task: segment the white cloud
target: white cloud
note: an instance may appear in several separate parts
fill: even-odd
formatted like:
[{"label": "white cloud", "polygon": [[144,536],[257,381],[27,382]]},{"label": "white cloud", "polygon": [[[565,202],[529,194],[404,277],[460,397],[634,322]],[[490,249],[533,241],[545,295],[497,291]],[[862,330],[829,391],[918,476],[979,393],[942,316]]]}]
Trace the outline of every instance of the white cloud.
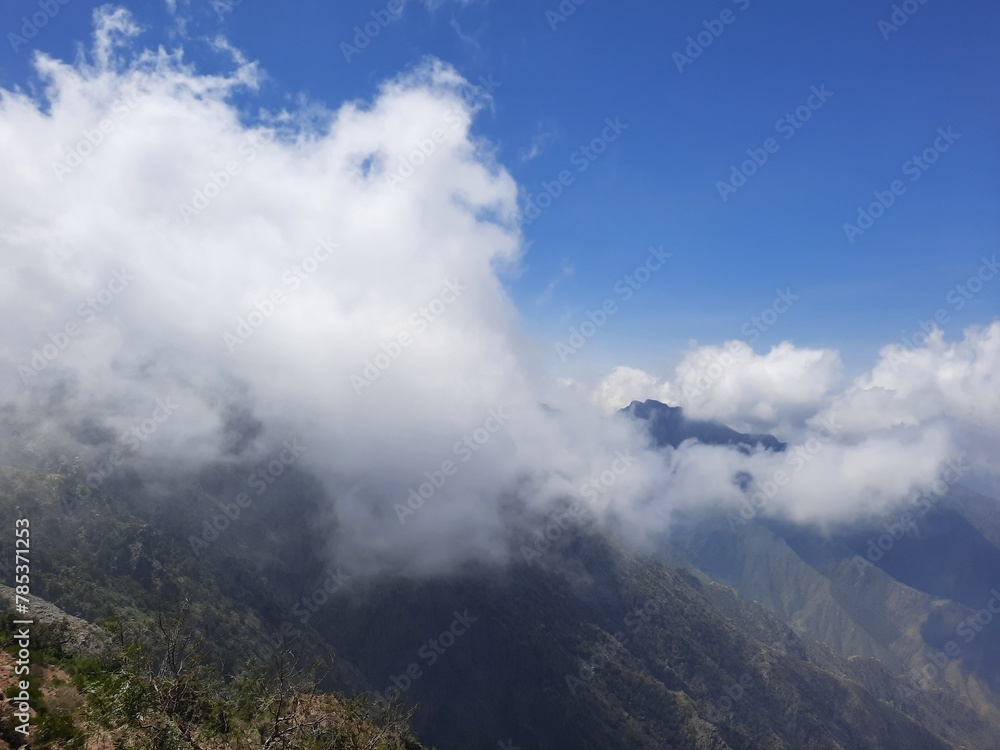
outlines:
[{"label": "white cloud", "polygon": [[800,348],[785,342],[760,355],[741,341],[732,341],[720,346],[702,346],[689,351],[668,380],[638,369],[620,366],[601,379],[591,393],[591,399],[611,412],[635,400],[654,399],[683,407],[688,417],[717,420],[742,430],[773,432],[791,444],[785,456],[755,456],[745,462],[734,456],[729,471],[750,471],[759,485],[783,470],[789,481],[767,500],[765,512],[781,514],[800,521],[839,522],[886,510],[932,487],[951,462],[959,461],[963,480],[1000,475],[994,459],[1000,446],[1000,389],[995,378],[1000,369],[1000,321],[987,327],[966,329],[962,341],[946,342],[941,331],[932,332],[922,347],[910,349],[895,344],[884,347],[874,368],[844,388],[840,385],[842,365],[836,351]]},{"label": "white cloud", "polygon": [[[51,110],[22,93],[4,91],[0,103],[0,140],[10,157],[0,196],[0,219],[8,231],[9,274],[3,276],[3,314],[24,324],[3,341],[4,401],[42,407],[52,388],[70,387],[73,409],[93,411],[102,423],[117,430],[142,415],[158,396],[171,395],[181,404],[177,416],[163,426],[150,450],[176,449],[194,462],[218,457],[221,409],[238,385],[273,434],[300,436],[318,474],[378,476],[380,485],[358,495],[372,506],[340,509],[363,530],[427,470],[449,456],[454,441],[477,426],[493,406],[533,407],[517,365],[519,343],[513,308],[494,272],[517,260],[516,186],[469,130],[478,105],[473,89],[449,67],[433,61],[384,84],[371,104],[345,104],[321,129],[312,129],[292,114],[274,113],[248,124],[230,102],[231,93],[255,85],[253,65],[239,65],[228,75],[200,75],[170,52],[143,53],[126,65],[122,34],[136,29],[127,12],[100,14],[92,62],[73,66],[43,56],[39,63]],[[418,340],[359,397],[350,379],[404,331]],[[276,288],[286,295],[275,313],[230,355],[225,338]],[[135,279],[90,321],[80,317],[76,306],[103,287],[114,270],[124,268]],[[326,237],[339,246],[338,252],[293,289],[283,278]],[[58,355],[24,385],[16,367],[23,367],[69,324],[77,332]],[[411,317],[436,298],[448,281],[467,290],[423,331],[415,330]],[[419,537],[392,519],[402,555]],[[420,164],[399,184],[385,178],[409,161]],[[428,156],[418,148],[437,129],[446,133]],[[81,417],[66,405],[55,421]],[[514,422],[503,440],[511,442],[521,428]],[[459,477],[450,493],[472,480]],[[492,460],[504,467],[500,448]]]},{"label": "white cloud", "polygon": [[[635,424],[605,416],[571,388],[551,382],[534,343],[525,336],[501,278],[523,253],[515,182],[472,127],[482,100],[452,68],[434,60],[384,83],[370,101],[347,103],[330,113],[310,103],[298,110],[247,115],[236,107],[234,94],[252,92],[262,74],[227,44],[215,43],[233,61],[229,73],[199,73],[176,51],[131,52],[138,25],[121,10],[100,13],[91,60],[68,64],[43,56],[36,58],[45,100],[17,91],[0,91],[0,146],[6,163],[0,206],[8,273],[0,277],[0,315],[15,323],[0,344],[2,417],[60,448],[97,453],[76,438],[87,423],[118,434],[149,415],[157,398],[171,397],[178,408],[142,449],[148,459],[188,464],[230,459],[232,410],[263,424],[263,434],[242,456],[253,461],[266,453],[269,442],[295,436],[308,450],[300,462],[325,483],[342,532],[335,547],[355,564],[430,573],[472,559],[505,559],[513,506],[545,512],[560,498],[581,498],[585,483],[608,474],[593,512],[638,541],[665,527],[673,507],[738,502],[743,494],[732,478],[738,470],[768,477],[787,458],[693,445],[665,452],[651,450]],[[891,504],[910,488],[928,483],[954,446],[951,427],[934,421],[978,401],[981,411],[966,421],[996,434],[997,393],[988,388],[996,362],[995,331],[979,341],[935,349],[912,360],[936,375],[900,374],[890,385],[906,400],[933,394],[939,403],[907,428],[894,418],[869,426],[853,416],[852,429],[874,431],[830,442],[795,478],[796,492],[774,498],[774,511],[811,519],[843,517],[863,505]],[[685,403],[692,415],[739,423],[795,427],[804,445],[812,434],[803,421],[830,404],[841,366],[836,352],[781,345],[761,356],[745,350],[704,394],[684,395],[692,376],[682,365],[673,381],[621,367],[601,384],[600,402],[613,405],[650,396]],[[393,508],[448,460],[459,468],[414,517],[400,523]],[[375,360],[388,363],[359,394],[354,380]],[[511,416],[493,433],[485,428],[491,410],[502,406]],[[632,456],[627,472],[608,475],[619,450]],[[259,321],[241,344],[231,345],[243,319]],[[467,436],[478,448],[467,462],[456,449]],[[685,357],[689,366],[723,348],[704,348]],[[870,387],[844,393],[846,407]],[[877,367],[872,383],[885,389],[886,378]]]},{"label": "white cloud", "polygon": [[897,425],[920,425],[943,417],[992,431],[1000,430],[1000,321],[986,327],[974,327],[966,330],[962,341],[946,342],[940,329],[934,330],[921,348],[910,348],[892,343],[881,350],[879,360],[872,371],[860,377],[831,404],[828,411],[853,432],[864,433]]},{"label": "white cloud", "polygon": [[608,409],[621,408],[634,399],[652,398],[683,407],[690,417],[719,420],[736,427],[758,430],[799,425],[823,405],[841,378],[841,362],[837,351],[799,348],[785,341],[764,354],[757,354],[744,342],[734,339],[719,346],[707,345],[689,350],[675,369],[673,379],[663,380],[644,372],[625,367],[617,368],[599,383],[594,398]]},{"label": "white cloud", "polygon": [[673,403],[671,397],[671,387],[669,383],[663,383],[656,377],[640,369],[624,366],[618,366],[600,380],[591,395],[591,401],[602,407],[606,413],[612,413],[623,408],[635,400],[644,401],[648,399]]},{"label": "white cloud", "polygon": [[949,425],[956,443],[979,470],[997,475],[1000,471],[995,458],[1000,445],[1000,321],[988,326],[968,328],[960,341],[946,342],[942,330],[933,330],[922,346],[912,349],[894,343],[882,349],[879,360],[872,371],[856,379],[852,385],[833,400],[819,417],[843,422],[846,433],[862,435],[901,426],[919,428],[940,423]]}]

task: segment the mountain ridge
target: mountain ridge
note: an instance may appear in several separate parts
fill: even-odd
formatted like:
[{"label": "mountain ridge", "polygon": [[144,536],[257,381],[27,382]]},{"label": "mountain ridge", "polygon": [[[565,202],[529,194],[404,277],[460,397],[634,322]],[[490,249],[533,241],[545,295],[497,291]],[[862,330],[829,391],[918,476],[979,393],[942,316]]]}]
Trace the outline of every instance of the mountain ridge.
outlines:
[{"label": "mountain ridge", "polygon": [[650,434],[658,447],[679,447],[685,440],[693,440],[712,445],[728,445],[733,446],[744,452],[749,452],[757,448],[782,452],[787,448],[787,444],[768,434],[758,434],[742,433],[716,421],[691,419],[685,416],[682,407],[673,407],[658,401],[649,399],[643,402],[634,400],[618,413],[639,420],[645,420]]}]

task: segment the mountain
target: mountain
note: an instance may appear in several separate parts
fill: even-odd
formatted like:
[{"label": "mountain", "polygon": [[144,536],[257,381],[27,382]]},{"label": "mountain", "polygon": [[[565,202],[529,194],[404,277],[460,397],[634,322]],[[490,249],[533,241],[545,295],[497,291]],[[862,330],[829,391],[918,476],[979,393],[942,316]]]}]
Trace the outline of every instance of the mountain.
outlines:
[{"label": "mountain", "polygon": [[644,402],[634,401],[620,412],[632,418],[645,420],[650,434],[658,447],[677,447],[686,440],[695,440],[702,443],[714,445],[732,445],[746,452],[759,447],[775,451],[784,451],[787,446],[772,435],[741,433],[717,422],[695,420],[687,418],[680,407],[672,407],[654,400],[648,400]]},{"label": "mountain", "polygon": [[1000,548],[996,547],[997,521],[976,516],[975,510],[998,503],[956,486],[931,510],[903,525],[900,513],[828,534],[760,517],[735,528],[718,514],[691,514],[674,528],[659,557],[667,563],[695,568],[765,606],[799,634],[823,642],[843,658],[875,658],[905,683],[899,694],[903,700],[917,691],[960,702],[995,724],[1000,724],[1000,603]]},{"label": "mountain", "polygon": [[[619,549],[602,536],[581,533],[570,539],[549,566],[516,564],[502,573],[484,571],[447,582],[387,584],[361,602],[321,612],[318,628],[330,638],[335,649],[370,675],[393,675],[419,705],[414,726],[421,739],[442,748],[491,747],[508,738],[517,747],[576,748],[852,748],[985,746],[993,728],[956,700],[940,705],[931,695],[918,695],[904,703],[899,700],[900,680],[874,659],[845,660],[820,644],[799,637],[764,608],[707,579]],[[467,632],[433,662],[421,659],[421,645],[446,629],[452,612],[474,619]],[[418,667],[414,680],[399,679],[412,664]]]},{"label": "mountain", "polygon": [[[208,651],[204,659],[223,675],[237,676],[268,662],[274,650],[290,652],[300,665],[322,662],[320,687],[357,696],[374,710],[389,697],[414,710],[411,726],[422,743],[444,750],[479,747],[560,748],[917,748],[989,748],[999,726],[952,691],[908,691],[900,669],[873,638],[870,654],[845,656],[840,643],[828,646],[786,624],[790,610],[777,612],[694,568],[687,571],[666,564],[666,553],[637,554],[587,524],[569,529],[539,558],[498,567],[470,567],[447,578],[412,580],[405,576],[352,579],[330,585],[341,574],[329,568],[325,538],[331,529],[325,494],[308,475],[294,473],[274,487],[272,500],[242,517],[195,554],[190,530],[224,501],[241,468],[227,464],[186,476],[175,470],[153,478],[124,474],[109,481],[105,491],[86,493],[73,471],[33,472],[9,469],[0,472],[0,525],[11,528],[15,517],[33,518],[33,543],[40,551],[33,580],[38,595],[91,622],[119,612],[134,620],[161,612],[187,611],[193,632]],[[531,537],[526,529],[511,550]],[[776,591],[792,585],[775,579]]]},{"label": "mountain", "polygon": [[[701,510],[678,513],[671,534],[659,552],[660,561],[695,570],[761,604],[801,636],[820,642],[845,659],[875,659],[904,684],[898,689],[901,702],[921,692],[976,713],[995,726],[1000,724],[1000,628],[994,625],[1000,610],[1000,502],[952,483],[945,494],[922,497],[914,506],[827,532],[760,516],[735,524],[720,511]],[[623,414],[648,421],[648,430],[657,444],[674,446],[691,437],[707,443],[774,446],[778,441],[771,436],[742,435],[716,424],[690,429],[680,409],[649,401],[630,405]]]}]

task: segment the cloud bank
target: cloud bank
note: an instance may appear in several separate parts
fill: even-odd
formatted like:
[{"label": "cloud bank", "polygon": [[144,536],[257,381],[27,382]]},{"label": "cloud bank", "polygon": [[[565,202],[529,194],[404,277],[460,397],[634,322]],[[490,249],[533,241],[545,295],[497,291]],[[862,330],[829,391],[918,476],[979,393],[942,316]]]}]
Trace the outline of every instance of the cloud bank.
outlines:
[{"label": "cloud bank", "polygon": [[221,39],[214,48],[231,61],[224,72],[198,72],[178,50],[142,50],[134,18],[121,9],[97,11],[91,51],[71,64],[37,54],[38,90],[0,91],[0,146],[8,176],[0,187],[0,243],[8,272],[0,278],[0,311],[11,324],[0,342],[0,414],[21,448],[30,443],[75,452],[84,466],[114,450],[194,469],[206,463],[265,461],[287,439],[305,448],[296,462],[323,481],[340,531],[330,547],[353,567],[433,575],[470,560],[502,561],[518,553],[510,528],[534,524],[568,500],[640,543],[667,527],[674,508],[720,504],[739,509],[780,471],[788,476],[760,510],[808,521],[844,520],[931,486],[952,458],[976,444],[972,432],[996,442],[998,325],[969,331],[962,342],[948,344],[937,334],[895,371],[890,346],[873,372],[844,389],[838,353],[783,344],[762,356],[743,346],[708,347],[690,354],[671,380],[620,367],[599,384],[593,398],[606,407],[649,396],[684,406],[693,416],[776,430],[804,451],[799,459],[689,444],[671,452],[652,449],[643,432],[553,379],[538,346],[524,332],[503,282],[523,253],[517,185],[473,126],[489,97],[445,64],[431,59],[381,85],[369,101],[278,111],[248,109],[261,73]]}]

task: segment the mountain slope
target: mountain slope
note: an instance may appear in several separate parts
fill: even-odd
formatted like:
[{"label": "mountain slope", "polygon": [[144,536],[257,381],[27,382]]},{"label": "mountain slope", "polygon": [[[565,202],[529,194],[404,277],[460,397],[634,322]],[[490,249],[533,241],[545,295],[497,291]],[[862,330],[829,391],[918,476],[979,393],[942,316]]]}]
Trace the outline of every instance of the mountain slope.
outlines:
[{"label": "mountain slope", "polygon": [[[760,602],[800,634],[824,643],[844,658],[876,658],[905,683],[899,694],[905,698],[915,691],[933,693],[938,701],[964,705],[994,724],[1000,723],[1000,631],[990,606],[1000,609],[1000,503],[955,485],[945,495],[925,497],[914,507],[827,533],[762,517],[732,525],[721,511],[698,510],[680,514],[659,557],[671,564],[692,567]],[[626,414],[680,413],[652,402],[651,408]],[[654,416],[649,423],[650,434],[657,440],[658,425]],[[730,442],[728,435],[717,442]]]},{"label": "mountain slope", "polygon": [[[928,695],[919,695],[904,704],[898,698],[899,682],[875,660],[847,661],[817,644],[804,642],[763,608],[718,585],[616,548],[601,536],[583,534],[569,542],[572,563],[561,557],[549,566],[516,565],[502,575],[483,571],[451,581],[418,584],[399,581],[373,592],[361,603],[322,613],[320,627],[337,649],[369,675],[384,675],[385,688],[415,663],[420,675],[406,685],[405,696],[419,703],[415,726],[424,740],[442,747],[489,746],[508,737],[521,747],[852,748],[986,746],[991,728],[955,701],[946,716]],[[452,611],[477,618],[452,647],[431,663],[420,658],[420,645],[443,631]],[[475,714],[475,723],[460,719]]]},{"label": "mountain slope", "polygon": [[[125,475],[85,499],[72,475],[5,470],[0,475],[0,524],[12,527],[14,517],[33,518],[33,544],[47,551],[37,560],[37,591],[71,613],[93,619],[121,610],[150,613],[187,603],[221,668],[230,672],[249,657],[266,658],[270,645],[292,649],[303,665],[320,658],[327,664],[326,688],[396,697],[416,709],[413,725],[422,741],[440,748],[493,747],[510,739],[518,747],[577,748],[778,748],[989,747],[992,726],[951,694],[905,693],[896,666],[869,658],[847,659],[795,633],[764,608],[698,574],[686,573],[619,547],[610,537],[582,527],[568,532],[542,558],[498,568],[466,569],[451,579],[353,578],[305,611],[302,596],[315,595],[330,578],[325,538],[327,502],[310,477],[292,473],[269,500],[247,512],[203,549],[191,545],[192,530],[223,505],[242,473],[231,465],[159,481]],[[883,641],[867,632],[876,656]],[[857,613],[849,612],[844,626],[860,622]]]}]

